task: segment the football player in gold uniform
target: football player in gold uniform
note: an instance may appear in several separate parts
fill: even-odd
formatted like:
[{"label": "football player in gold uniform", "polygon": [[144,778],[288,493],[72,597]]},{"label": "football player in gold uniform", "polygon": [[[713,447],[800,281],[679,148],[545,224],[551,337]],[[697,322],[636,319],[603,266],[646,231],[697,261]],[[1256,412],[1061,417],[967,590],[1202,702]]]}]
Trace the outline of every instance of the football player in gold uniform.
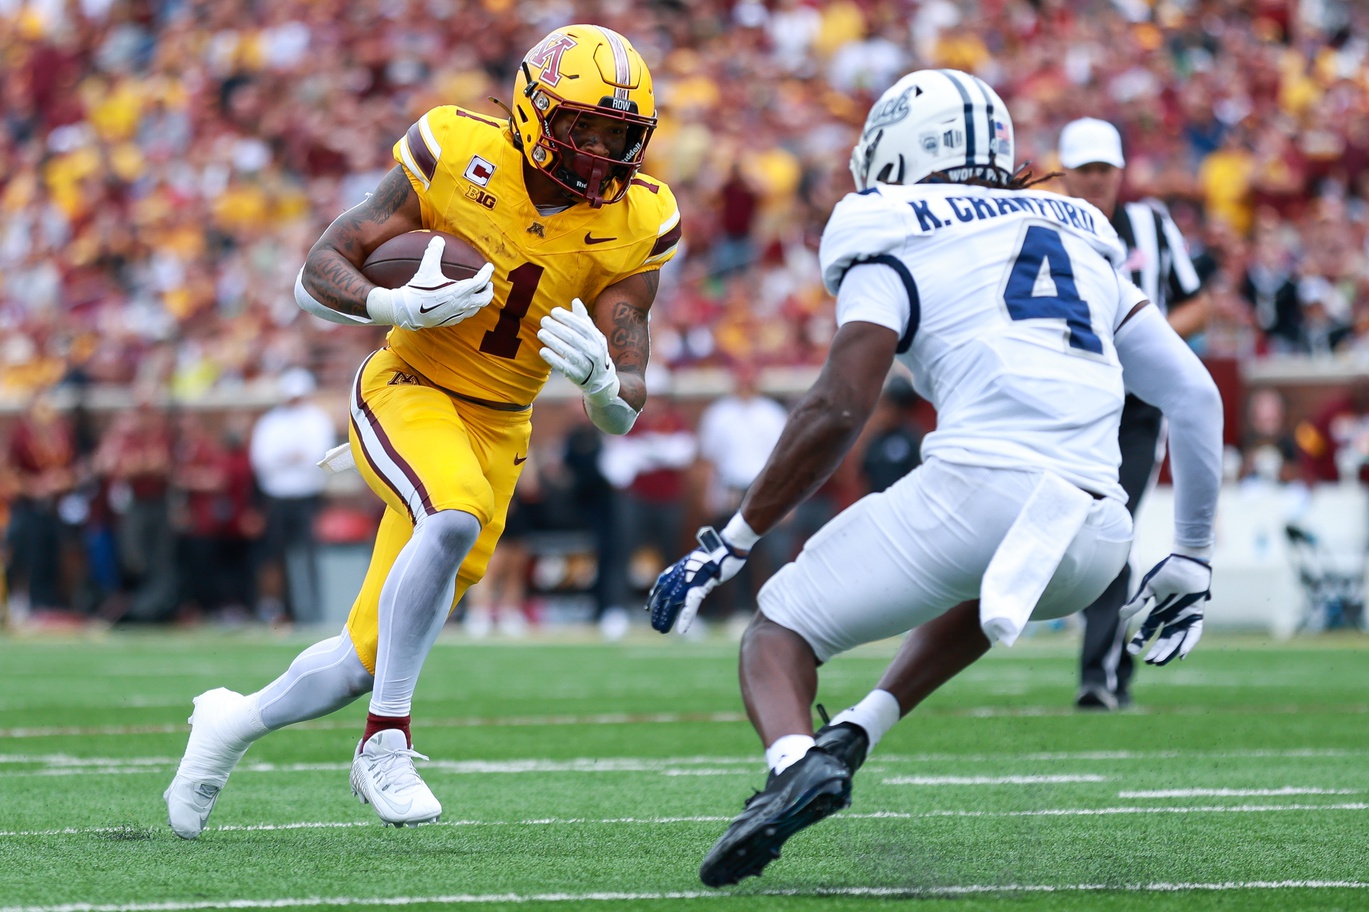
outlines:
[{"label": "football player in gold uniform", "polygon": [[[232,768],[253,740],[280,727],[329,713],[371,691],[370,710],[350,776],[354,793],[395,826],[435,821],[442,807],[413,767],[409,728],[412,693],[425,658],[455,602],[480,579],[499,536],[529,440],[531,403],[555,368],[581,387],[589,418],[606,433],[626,433],[646,401],[647,319],[662,265],[672,257],[680,237],[680,214],[668,186],[638,172],[657,120],[651,78],[643,59],[623,36],[597,25],[558,28],[530,50],[521,63],[507,123],[451,105],[426,112],[393,147],[396,164],[366,201],[339,216],[311,249],[294,290],[302,308],[331,322],[393,325],[385,346],[362,363],[350,394],[350,456],[386,507],[368,573],[342,633],[303,652],[279,679],[247,697],[219,687],[197,697],[187,751],[165,796],[172,830],[184,838],[198,837]],[[442,238],[432,240],[414,279],[396,290],[374,286],[358,271],[368,254],[389,238],[422,228],[460,235],[488,261],[472,278],[454,282],[441,272]]]}]

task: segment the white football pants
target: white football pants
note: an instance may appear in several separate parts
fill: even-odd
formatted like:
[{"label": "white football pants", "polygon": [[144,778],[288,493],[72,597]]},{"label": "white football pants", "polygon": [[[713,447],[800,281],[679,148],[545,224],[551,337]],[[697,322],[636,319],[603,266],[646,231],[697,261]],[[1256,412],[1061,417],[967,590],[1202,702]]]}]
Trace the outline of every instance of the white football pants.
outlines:
[{"label": "white football pants", "polygon": [[[939,616],[959,603],[979,597],[982,578],[998,546],[1039,481],[1039,471],[966,466],[933,458],[885,491],[865,497],[837,516],[810,538],[799,555],[766,583],[759,595],[759,608],[768,618],[804,637],[821,661],[861,644],[901,634]],[[1075,535],[1031,616],[1033,620],[1058,618],[1082,609],[1100,595],[1126,562],[1132,539],[1131,517],[1122,502],[1106,498],[1093,502],[1083,528]]]}]

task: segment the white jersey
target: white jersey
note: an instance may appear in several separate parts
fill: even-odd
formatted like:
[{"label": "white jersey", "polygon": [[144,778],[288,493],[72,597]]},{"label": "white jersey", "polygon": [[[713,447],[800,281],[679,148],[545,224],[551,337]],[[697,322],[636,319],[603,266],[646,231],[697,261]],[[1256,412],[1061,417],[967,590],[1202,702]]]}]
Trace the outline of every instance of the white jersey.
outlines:
[{"label": "white jersey", "polygon": [[838,324],[864,320],[900,333],[899,358],[912,372],[915,389],[937,409],[937,429],[923,440],[923,455],[963,464],[1011,468],[1038,467],[1052,471],[1085,490],[1126,501],[1117,476],[1120,460],[1117,429],[1124,398],[1122,371],[1113,342],[1114,331],[1145,294],[1120,273],[1126,251],[1106,218],[1087,202],[1044,192],[999,190],[956,184],[919,184],[908,186],[878,185],[843,199],[834,210],[822,237],[820,256],[824,282],[837,299]]}]

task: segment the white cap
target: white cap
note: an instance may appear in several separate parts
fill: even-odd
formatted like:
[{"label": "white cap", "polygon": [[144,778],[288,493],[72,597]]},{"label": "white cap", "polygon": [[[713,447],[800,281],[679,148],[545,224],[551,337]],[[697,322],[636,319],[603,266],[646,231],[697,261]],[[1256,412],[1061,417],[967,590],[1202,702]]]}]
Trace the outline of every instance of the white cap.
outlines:
[{"label": "white cap", "polygon": [[315,391],[316,385],[313,376],[306,369],[299,367],[287,369],[280,377],[278,383],[278,393],[287,400],[298,399],[309,395]]},{"label": "white cap", "polygon": [[1106,163],[1118,168],[1125,166],[1120,133],[1110,122],[1092,118],[1081,118],[1066,125],[1061,133],[1059,144],[1059,155],[1062,166],[1072,169],[1094,162]]}]

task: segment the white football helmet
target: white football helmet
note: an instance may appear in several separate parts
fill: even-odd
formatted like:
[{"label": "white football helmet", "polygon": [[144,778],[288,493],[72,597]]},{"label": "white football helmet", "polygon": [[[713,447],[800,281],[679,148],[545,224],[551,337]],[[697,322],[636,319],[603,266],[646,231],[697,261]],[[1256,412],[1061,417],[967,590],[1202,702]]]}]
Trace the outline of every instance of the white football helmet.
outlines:
[{"label": "white football helmet", "polygon": [[873,105],[851,157],[850,167],[857,190],[863,191],[875,183],[913,184],[939,173],[952,183],[975,178],[1004,182],[1015,171],[1013,127],[1007,107],[995,91],[979,78],[956,69],[919,70],[902,77]]}]

